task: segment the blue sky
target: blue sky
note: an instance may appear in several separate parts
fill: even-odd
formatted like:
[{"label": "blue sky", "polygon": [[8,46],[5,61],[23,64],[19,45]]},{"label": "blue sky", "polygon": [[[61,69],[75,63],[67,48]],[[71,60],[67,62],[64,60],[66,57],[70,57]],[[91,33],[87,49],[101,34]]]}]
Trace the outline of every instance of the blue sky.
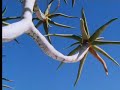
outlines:
[{"label": "blue sky", "polygon": [[[3,82],[15,88],[15,90],[69,90],[120,90],[120,68],[113,63],[108,59],[105,57],[101,55],[106,62],[108,67],[109,72],[109,76],[106,76],[104,70],[102,66],[93,56],[89,54],[85,63],[82,73],[81,78],[75,88],[73,85],[76,78],[79,63],[67,64],[63,65],[59,70],[56,70],[60,62],[56,61],[49,57],[45,54],[42,51],[33,40],[33,39],[28,36],[24,34],[16,39],[21,43],[19,44],[18,44],[14,41],[8,43],[4,43],[3,54],[6,55],[2,60],[3,64],[3,76],[13,80],[15,81],[11,83]],[[81,17],[80,11],[82,7],[84,8],[87,19],[90,34],[93,34],[96,30],[98,28],[105,23],[111,19],[116,17],[119,18],[119,19],[112,23],[101,35],[102,36],[106,38],[104,39],[111,40],[118,40],[120,41],[120,11],[119,13],[120,4],[119,6],[120,0],[76,0],[76,3],[73,9],[71,6],[71,0],[68,0],[69,5],[65,5],[65,3],[61,0],[61,5],[57,12],[65,13],[66,14]],[[50,30],[51,33],[77,34],[81,34],[80,30],[79,19],[69,19],[61,17],[54,19],[54,21],[76,27],[75,29],[66,29],[54,26],[51,27]],[[6,16],[18,16],[22,14],[22,5],[16,0],[2,0],[3,2],[3,6],[2,4],[3,9],[7,4],[7,11],[5,15]],[[61,52],[65,54],[68,54],[73,48],[68,49],[64,50],[63,48],[67,47],[68,46],[74,42],[73,40],[65,39],[64,38],[52,37],[52,42],[55,48]],[[120,63],[120,46],[118,45],[109,45],[105,46],[105,45],[101,47]],[[38,0],[39,2],[39,6],[41,7],[42,11],[44,11],[46,7],[46,0]],[[43,33],[41,34],[45,34],[43,29],[42,26],[38,29]],[[54,10],[55,5],[57,4],[56,0],[55,1],[51,11]],[[10,21],[11,23],[16,21]]]}]

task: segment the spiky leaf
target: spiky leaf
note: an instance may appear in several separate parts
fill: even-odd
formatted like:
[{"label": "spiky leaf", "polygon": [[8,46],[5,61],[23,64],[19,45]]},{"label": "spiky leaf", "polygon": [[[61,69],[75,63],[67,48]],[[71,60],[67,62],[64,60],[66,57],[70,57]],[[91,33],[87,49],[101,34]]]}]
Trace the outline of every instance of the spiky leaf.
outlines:
[{"label": "spiky leaf", "polygon": [[13,88],[7,85],[2,85],[2,87],[6,88],[13,89]]},{"label": "spiky leaf", "polygon": [[66,48],[63,49],[67,49],[73,46],[80,44],[81,46],[80,42],[76,42],[72,44]]},{"label": "spiky leaf", "polygon": [[75,2],[75,0],[72,0],[72,8],[74,6]]},{"label": "spiky leaf", "polygon": [[50,13],[49,18],[53,18],[56,17],[61,16],[69,18],[78,18],[74,16],[70,16],[62,13],[53,13],[55,14],[51,14]]},{"label": "spiky leaf", "polygon": [[49,34],[44,36],[56,36],[60,37],[73,39],[81,42],[82,38],[76,35],[70,34]]},{"label": "spiky leaf", "polygon": [[7,8],[6,6],[2,12],[2,17],[6,12]]},{"label": "spiky leaf", "polygon": [[13,81],[6,78],[3,78],[1,79],[9,82],[11,82]]},{"label": "spiky leaf", "polygon": [[[44,22],[43,24],[44,28],[46,34],[49,34],[48,28],[49,28],[48,22]],[[48,41],[51,43],[51,41],[50,36],[47,36]]]},{"label": "spiky leaf", "polygon": [[64,1],[67,5],[67,0],[65,0]]},{"label": "spiky leaf", "polygon": [[[69,56],[74,54],[79,50],[80,46],[78,46],[67,55]],[[63,67],[64,62],[61,62],[57,68],[57,71],[62,65]]]},{"label": "spiky leaf", "polygon": [[46,12],[45,10],[45,15],[47,15],[50,11],[50,10],[52,3],[54,0],[51,0],[47,7]]},{"label": "spiky leaf", "polygon": [[19,19],[22,17],[13,16],[15,17],[10,17],[2,18],[2,21],[12,20]]},{"label": "spiky leaf", "polygon": [[83,7],[81,11],[83,22],[84,20],[84,25],[86,32],[88,36],[89,37],[90,37],[88,28],[86,18]]},{"label": "spiky leaf", "polygon": [[35,26],[37,28],[44,22],[40,20],[39,21]]},{"label": "spiky leaf", "polygon": [[99,55],[100,54],[96,54],[98,53],[92,48],[89,49],[89,50],[91,54],[99,60],[103,66],[106,73],[106,75],[108,75],[108,71],[107,66],[105,62]]},{"label": "spiky leaf", "polygon": [[105,45],[109,44],[114,45],[112,44],[120,45],[120,41],[111,41],[101,40],[99,41],[95,41],[94,40],[93,45]]},{"label": "spiky leaf", "polygon": [[109,55],[109,54],[99,47],[95,45],[93,46],[95,50],[99,52],[108,58],[114,63],[119,66],[120,66],[120,64]]},{"label": "spiky leaf", "polygon": [[54,22],[50,20],[49,19],[49,23],[50,23],[57,26],[67,28],[76,28],[74,27],[69,26],[61,24],[60,24],[56,22]]},{"label": "spiky leaf", "polygon": [[88,40],[89,39],[89,35],[88,37],[87,33],[85,29],[84,21],[81,17],[80,21],[81,23],[80,22],[81,27],[82,37],[83,40]]},{"label": "spiky leaf", "polygon": [[113,18],[115,19],[112,19],[102,26],[98,29],[96,31],[90,38],[89,41],[92,42],[105,30],[113,21],[117,20],[117,18]]},{"label": "spiky leaf", "polygon": [[77,77],[74,84],[75,87],[77,83],[80,78],[82,72],[83,66],[84,64],[88,53],[86,54],[85,55],[83,58],[80,62],[78,70]]},{"label": "spiky leaf", "polygon": [[2,25],[5,26],[9,25],[9,23],[2,21]]}]

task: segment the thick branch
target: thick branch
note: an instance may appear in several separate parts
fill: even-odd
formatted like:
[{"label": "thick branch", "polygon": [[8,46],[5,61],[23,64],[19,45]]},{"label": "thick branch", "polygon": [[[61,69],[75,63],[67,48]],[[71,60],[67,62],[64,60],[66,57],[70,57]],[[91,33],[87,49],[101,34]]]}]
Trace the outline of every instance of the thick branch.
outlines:
[{"label": "thick branch", "polygon": [[[11,24],[7,26],[2,27],[2,38],[3,42],[8,42],[20,36],[25,33],[26,33],[31,36],[32,36],[32,37],[37,43],[40,47],[46,54],[54,59],[59,60],[57,61],[62,61],[68,63],[77,62],[81,60],[88,51],[89,47],[89,45],[87,44],[83,45],[80,49],[75,55],[69,56],[64,55],[55,49],[47,40],[34,25],[31,19],[32,13],[30,13],[34,10],[32,10],[35,2],[35,0],[25,0],[24,12],[23,17],[24,17],[21,21]],[[28,10],[25,9],[28,8]]]}]

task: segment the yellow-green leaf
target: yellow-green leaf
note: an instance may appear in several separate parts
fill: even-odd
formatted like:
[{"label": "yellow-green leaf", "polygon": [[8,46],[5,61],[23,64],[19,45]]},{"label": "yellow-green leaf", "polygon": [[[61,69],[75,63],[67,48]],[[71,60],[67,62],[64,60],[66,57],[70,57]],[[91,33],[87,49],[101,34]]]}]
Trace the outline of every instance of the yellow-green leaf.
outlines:
[{"label": "yellow-green leaf", "polygon": [[84,21],[81,17],[80,22],[82,23],[80,23],[82,35],[82,39],[84,40],[88,40],[89,39],[89,35],[88,37],[87,33],[85,29]]},{"label": "yellow-green leaf", "polygon": [[88,36],[89,37],[90,37],[88,28],[86,18],[83,7],[81,11],[82,14],[83,15],[81,15],[84,22],[84,26],[87,34]]}]

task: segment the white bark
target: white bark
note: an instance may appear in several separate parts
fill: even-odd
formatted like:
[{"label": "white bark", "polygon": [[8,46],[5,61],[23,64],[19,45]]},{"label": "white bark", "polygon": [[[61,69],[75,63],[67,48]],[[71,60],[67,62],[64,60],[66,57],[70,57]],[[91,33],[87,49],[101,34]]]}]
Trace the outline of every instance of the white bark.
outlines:
[{"label": "white bark", "polygon": [[62,61],[66,63],[71,63],[80,61],[88,51],[89,47],[89,45],[87,44],[83,45],[80,49],[79,52],[71,56],[68,56],[64,55],[55,49],[47,40],[34,25],[32,21],[32,13],[30,12],[33,12],[33,8],[35,1],[36,0],[25,0],[24,4],[25,3],[24,9],[26,9],[26,8],[30,10],[25,10],[23,14],[23,19],[21,21],[11,24],[7,26],[2,27],[2,41],[4,42],[8,42],[20,36],[25,33],[31,36],[32,36],[32,37],[40,47],[46,54],[54,59],[59,60],[57,61]]}]

